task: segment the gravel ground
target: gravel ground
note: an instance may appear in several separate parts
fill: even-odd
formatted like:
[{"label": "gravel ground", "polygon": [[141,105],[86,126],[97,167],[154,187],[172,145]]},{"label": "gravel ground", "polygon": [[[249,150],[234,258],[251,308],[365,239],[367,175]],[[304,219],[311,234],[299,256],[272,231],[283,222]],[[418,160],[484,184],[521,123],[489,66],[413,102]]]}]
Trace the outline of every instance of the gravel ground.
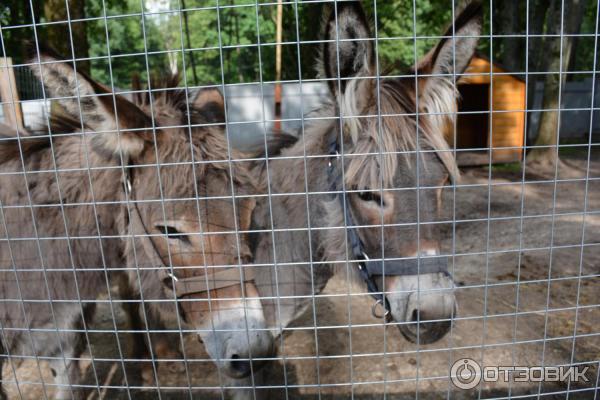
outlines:
[{"label": "gravel ground", "polygon": [[[380,399],[385,392],[395,398],[484,398],[549,393],[541,398],[563,399],[567,384],[503,383],[485,384],[470,391],[461,391],[451,385],[447,377],[451,363],[463,357],[470,357],[487,365],[549,365],[579,363],[591,366],[586,375],[591,383],[571,385],[573,399],[592,399],[597,384],[600,355],[600,299],[598,295],[600,264],[600,153],[594,153],[589,171],[590,180],[586,183],[586,154],[569,154],[559,170],[559,182],[554,182],[554,173],[528,173],[523,185],[521,172],[512,167],[474,168],[463,171],[462,187],[445,191],[446,219],[461,221],[448,225],[444,250],[455,253],[454,266],[459,312],[451,333],[435,344],[420,346],[408,343],[394,326],[384,326],[370,315],[371,299],[367,296],[343,296],[350,291],[359,292],[359,288],[350,288],[344,276],[338,276],[330,282],[324,293],[342,295],[333,297],[322,296],[315,302],[316,316],[309,310],[283,337],[279,354],[283,360],[268,366],[267,385],[288,385],[288,389],[271,389],[269,398],[339,398]],[[118,386],[123,384],[122,364],[98,359],[116,357],[114,335],[96,334],[91,337],[96,361],[94,365],[101,385]],[[32,382],[19,385],[24,399],[44,398],[41,380],[52,382],[48,368],[41,362],[42,378],[34,362],[25,361],[16,367],[19,382]],[[189,398],[191,392],[167,388],[188,385],[187,373],[173,370],[174,364],[159,364],[162,398]],[[219,386],[219,379],[212,364],[202,361],[187,364],[193,386]],[[128,391],[108,388],[90,392],[88,398],[128,398]],[[208,357],[194,338],[188,337],[185,343],[187,357],[200,359]],[[144,385],[139,376],[139,362],[126,363],[128,383],[132,387]],[[112,327],[109,310],[101,307],[94,327]],[[158,398],[157,390],[140,388],[129,391],[132,398]],[[191,393],[194,398],[221,398],[221,392],[199,389]],[[9,398],[19,398],[14,383],[4,382]],[[89,385],[96,385],[91,364],[84,365]],[[14,376],[7,362],[3,376],[9,381]],[[129,350],[131,338],[121,336],[123,350]],[[587,216],[583,214],[587,189]],[[318,321],[319,329],[313,327],[313,318]],[[52,387],[47,387],[48,396],[52,397]]]}]

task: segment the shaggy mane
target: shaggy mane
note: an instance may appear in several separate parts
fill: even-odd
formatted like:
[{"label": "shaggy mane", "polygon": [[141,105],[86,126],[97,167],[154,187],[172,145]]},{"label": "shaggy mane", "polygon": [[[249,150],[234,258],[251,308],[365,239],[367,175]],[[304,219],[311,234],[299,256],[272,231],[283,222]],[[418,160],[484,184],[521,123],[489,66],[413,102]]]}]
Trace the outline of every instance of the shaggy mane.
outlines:
[{"label": "shaggy mane", "polygon": [[192,104],[193,96],[186,88],[179,87],[181,80],[179,73],[163,76],[155,76],[151,79],[149,88],[142,88],[138,76],[134,75],[132,82],[132,88],[134,92],[132,101],[136,105],[145,110],[150,114],[150,105],[154,109],[155,113],[163,110],[168,112],[169,109],[174,110],[180,113],[183,124],[187,124],[188,116],[191,124],[196,125],[215,123],[225,123],[224,116],[219,115],[215,115],[214,104],[211,102],[200,108],[196,107]]},{"label": "shaggy mane", "polygon": [[[398,165],[399,153],[407,153],[424,150],[433,150],[454,180],[458,179],[459,174],[455,159],[443,136],[444,128],[453,123],[454,113],[450,109],[442,115],[433,115],[422,109],[418,113],[418,135],[417,131],[417,118],[415,114],[417,107],[414,91],[414,79],[386,79],[380,81],[379,104],[382,118],[350,118],[345,121],[345,130],[353,145],[353,153],[363,154],[367,153],[375,155],[350,157],[346,174],[346,183],[359,188],[375,188],[381,185],[382,174],[384,187],[391,187]],[[367,112],[352,109],[352,115],[375,115],[379,112],[374,98],[367,108]],[[382,124],[381,134],[378,125],[380,120]],[[375,154],[382,152],[381,157]],[[424,106],[419,104],[419,109]],[[409,167],[414,167],[410,162]]]},{"label": "shaggy mane", "polygon": [[[454,123],[459,94],[450,80],[417,77],[422,71],[409,70],[409,74],[419,78],[374,78],[374,66],[364,62],[366,67],[350,79],[344,79],[345,88],[337,100],[335,93],[322,114],[323,116],[338,115],[343,117],[344,133],[352,145],[352,150],[345,154],[348,158],[346,180],[351,187],[368,188],[380,187],[382,178],[385,187],[391,186],[398,165],[399,153],[433,150],[455,182],[459,177],[459,171],[454,156],[444,137],[445,130]],[[327,78],[325,62],[328,43],[323,43],[319,50],[316,65],[318,78]],[[468,11],[462,19],[456,22],[459,26],[470,19],[479,10],[479,6],[471,4]],[[327,37],[328,19],[322,21],[322,37]],[[379,118],[363,118],[362,115],[375,115],[379,114],[386,115]],[[415,85],[418,85],[420,99],[416,100]],[[361,154],[374,154],[367,156],[352,156],[352,153]],[[368,26],[372,26],[372,21],[366,21]],[[386,71],[386,66],[382,66],[382,71]],[[379,120],[383,124],[379,130]],[[409,162],[409,168],[415,167]],[[376,79],[380,82],[377,88]]]},{"label": "shaggy mane", "polygon": [[50,129],[45,123],[44,127],[30,131],[21,131],[20,134],[11,127],[0,123],[0,164],[20,157],[21,152],[26,156],[51,147],[50,133],[69,133],[76,132],[81,130],[81,124],[73,118],[63,114],[58,114],[49,118]]},{"label": "shaggy mane", "polygon": [[[143,110],[150,115],[151,111],[156,115],[166,115],[170,119],[176,119],[176,125],[209,125],[200,127],[193,127],[191,131],[191,138],[195,148],[199,150],[194,157],[194,161],[214,161],[207,164],[201,164],[198,169],[200,178],[205,173],[207,166],[221,171],[229,175],[230,164],[234,174],[230,177],[235,183],[248,188],[253,188],[257,186],[249,168],[242,163],[227,163],[227,159],[237,160],[245,158],[240,152],[230,148],[227,138],[223,130],[225,119],[222,110],[215,110],[215,103],[209,102],[199,107],[193,104],[194,94],[189,93],[188,89],[179,87],[180,79],[179,74],[172,74],[165,77],[155,77],[151,79],[150,89],[140,89],[139,79],[134,76],[132,87],[134,91],[133,102]],[[175,150],[164,150],[174,157],[180,157]],[[161,141],[162,146],[168,146],[169,141]],[[185,131],[185,137],[189,139],[187,127]],[[155,121],[157,127],[161,127],[160,121]]]}]

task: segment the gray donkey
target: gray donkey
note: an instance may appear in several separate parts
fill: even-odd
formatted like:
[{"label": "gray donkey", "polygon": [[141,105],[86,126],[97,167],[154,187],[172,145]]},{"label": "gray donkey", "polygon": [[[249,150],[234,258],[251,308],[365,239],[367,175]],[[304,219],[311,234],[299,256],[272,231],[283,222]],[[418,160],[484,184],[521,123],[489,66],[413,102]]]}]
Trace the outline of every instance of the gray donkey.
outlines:
[{"label": "gray donkey", "polygon": [[264,330],[266,325],[256,286],[239,266],[250,262],[249,238],[237,232],[248,230],[253,207],[254,180],[245,164],[227,162],[229,157],[240,158],[235,151],[230,154],[222,127],[208,126],[209,105],[203,103],[204,96],[197,96],[190,110],[184,90],[165,90],[157,93],[151,101],[131,102],[74,70],[69,63],[59,61],[48,51],[36,58],[32,68],[68,115],[54,122],[60,129],[51,133],[19,135],[5,128],[0,134],[0,298],[0,370],[4,361],[36,356],[49,361],[55,378],[56,392],[54,398],[78,398],[84,395],[80,374],[79,359],[86,344],[85,330],[99,296],[110,297],[108,273],[127,268],[131,281],[143,300],[144,315],[180,316],[180,327],[195,330],[219,368],[228,376],[238,380],[249,376],[253,367],[249,357],[268,357],[272,348],[272,336]]},{"label": "gray donkey", "polygon": [[377,314],[394,320],[405,337],[412,342],[431,343],[443,337],[449,329],[456,310],[453,281],[447,267],[447,258],[440,254],[440,231],[436,219],[441,206],[441,189],[451,177],[456,180],[458,173],[454,158],[444,139],[444,132],[453,122],[457,96],[454,75],[463,73],[475,50],[481,24],[481,5],[473,3],[464,8],[439,43],[405,77],[377,77],[374,43],[361,2],[338,2],[326,21],[320,65],[323,76],[328,79],[331,98],[307,125],[296,143],[281,150],[281,157],[275,157],[260,166],[260,180],[264,190],[272,195],[259,201],[253,215],[253,224],[261,231],[255,251],[256,280],[269,326],[275,331],[287,326],[305,310],[314,294],[320,292],[339,267],[355,270],[368,291],[376,300]]}]

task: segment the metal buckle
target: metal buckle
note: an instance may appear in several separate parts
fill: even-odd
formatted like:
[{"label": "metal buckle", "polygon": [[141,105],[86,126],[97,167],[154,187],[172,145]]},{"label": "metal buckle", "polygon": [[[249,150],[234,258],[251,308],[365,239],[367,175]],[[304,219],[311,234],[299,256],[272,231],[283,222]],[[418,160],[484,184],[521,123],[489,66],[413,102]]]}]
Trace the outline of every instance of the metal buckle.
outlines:
[{"label": "metal buckle", "polygon": [[335,158],[337,160],[340,156],[339,152],[336,149],[335,155],[331,155],[328,160],[328,167],[331,169],[333,165],[332,162],[332,158]]},{"label": "metal buckle", "polygon": [[[390,313],[390,310],[387,310],[384,305],[383,300],[379,299],[372,305],[372,306],[371,310],[374,317],[380,319],[387,319]],[[379,313],[377,312],[378,306],[382,306],[381,307],[384,311],[383,313]]]},{"label": "metal buckle", "polygon": [[[363,251],[362,253],[363,261],[368,261],[370,260],[368,256]],[[362,262],[359,262],[358,265],[359,270],[362,270],[366,268],[366,264],[365,266]]]},{"label": "metal buckle", "polygon": [[132,190],[132,186],[131,181],[127,176],[125,183],[125,188],[127,192],[127,194],[131,194]]},{"label": "metal buckle", "polygon": [[179,280],[173,273],[169,272],[167,272],[168,277],[172,278],[175,282],[179,281]]}]

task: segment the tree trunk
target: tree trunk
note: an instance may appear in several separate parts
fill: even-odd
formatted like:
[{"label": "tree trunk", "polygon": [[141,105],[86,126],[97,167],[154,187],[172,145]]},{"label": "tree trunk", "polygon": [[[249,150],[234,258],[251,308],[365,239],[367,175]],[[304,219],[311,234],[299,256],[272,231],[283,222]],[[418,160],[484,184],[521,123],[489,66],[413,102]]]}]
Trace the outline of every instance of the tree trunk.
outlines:
[{"label": "tree trunk", "polygon": [[[520,0],[506,0],[502,2],[500,7],[497,7],[498,13],[498,25],[494,32],[503,35],[514,35],[519,33],[521,24],[519,8]],[[522,52],[520,46],[520,42],[512,38],[503,38],[503,43],[501,59],[501,63],[510,71],[516,71],[520,69],[520,63]]]},{"label": "tree trunk", "polygon": [[242,60],[242,56],[240,44],[240,38],[239,19],[239,15],[236,11],[235,14],[235,20],[234,18],[235,23],[235,27],[236,45],[237,43],[236,50],[237,56],[238,76],[239,82],[242,83],[244,82],[244,75],[242,67],[243,64],[241,60]]},{"label": "tree trunk", "polygon": [[[184,12],[183,15],[184,24],[186,37],[186,41],[187,49],[191,49],[191,39],[190,35],[189,26],[188,12]],[[194,85],[197,86],[198,84],[198,79],[196,69],[196,65],[195,61],[194,52],[190,50],[188,58],[190,60],[190,64],[192,69],[192,74],[194,81]],[[186,10],[185,0],[181,0],[182,9]],[[184,74],[185,72],[185,65],[184,67]]]},{"label": "tree trunk", "polygon": [[[73,51],[76,58],[86,58],[90,55],[85,22],[71,22],[47,26],[47,38],[48,44],[55,48],[60,54],[68,58],[72,58],[71,39],[72,35]],[[44,14],[48,22],[55,21],[62,21],[73,20],[85,18],[85,0],[69,0],[69,14],[66,9],[64,0],[45,0],[44,5]],[[87,60],[77,62],[77,70],[90,74],[90,62]]]},{"label": "tree trunk", "polygon": [[282,55],[283,21],[283,5],[282,0],[277,0],[276,19],[276,50],[275,73],[275,89],[274,98],[275,118],[274,129],[275,133],[280,133],[281,129],[281,125],[282,87],[281,83],[282,75]]},{"label": "tree trunk", "polygon": [[[548,14],[549,5],[549,0],[538,0],[530,2],[530,10],[531,18],[529,22],[529,30],[528,34],[533,35],[540,35],[545,33],[544,23]],[[542,53],[544,45],[543,37],[530,36],[528,46],[529,57],[528,58],[528,72],[538,72],[546,69],[546,57],[542,57]],[[535,101],[535,90],[536,84],[539,80],[538,75],[533,74],[528,76],[527,99],[527,109],[533,109]],[[531,120],[532,114],[528,112],[528,127],[531,127]]]},{"label": "tree trunk", "polygon": [[[548,60],[548,71],[562,71],[562,74],[552,73],[547,75],[545,81],[543,103],[542,110],[556,110],[560,109],[559,98],[559,92],[564,84],[565,78],[569,65],[573,43],[573,37],[563,37],[562,40],[547,40],[544,54]],[[559,111],[543,111],[541,117],[537,137],[535,141],[535,146],[553,146],[530,150],[528,157],[529,161],[547,166],[553,166],[558,160],[557,152],[555,147],[558,143],[559,129]],[[581,23],[588,0],[571,0],[562,13],[560,7],[559,0],[554,0],[557,12],[548,22],[548,31],[554,30],[559,33],[579,33]],[[561,28],[561,18],[564,18],[563,23]],[[562,61],[561,58],[561,44],[562,46]]]}]

